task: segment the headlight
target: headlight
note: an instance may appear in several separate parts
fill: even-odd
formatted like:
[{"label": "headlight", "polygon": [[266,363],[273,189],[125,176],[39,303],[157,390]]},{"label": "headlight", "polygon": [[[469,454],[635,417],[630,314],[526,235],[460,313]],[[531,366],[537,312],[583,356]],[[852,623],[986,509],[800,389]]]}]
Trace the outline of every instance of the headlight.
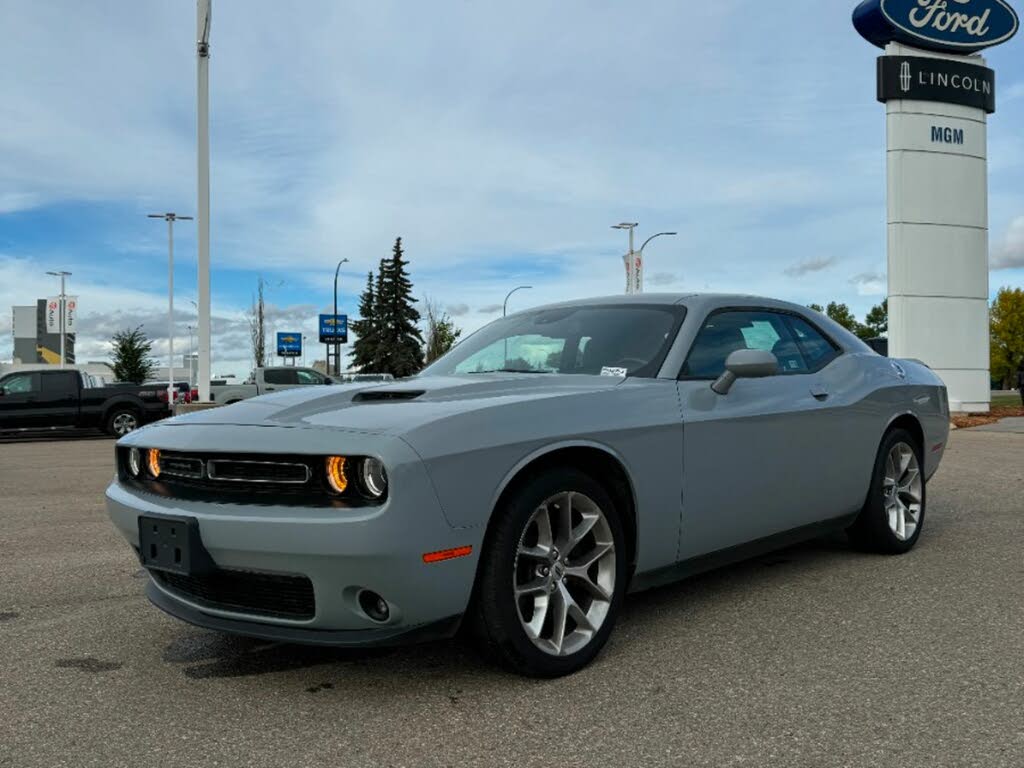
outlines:
[{"label": "headlight", "polygon": [[160,451],[156,449],[147,449],[147,467],[150,475],[155,479],[159,477],[161,473],[160,462]]},{"label": "headlight", "polygon": [[332,491],[338,494],[344,493],[348,486],[348,480],[345,470],[346,458],[339,456],[326,457],[325,464],[326,473],[328,484]]},{"label": "headlight", "polygon": [[361,461],[359,476],[361,488],[365,494],[374,499],[382,497],[387,489],[387,476],[385,468],[382,462],[374,458],[366,458]]},{"label": "headlight", "polygon": [[141,451],[137,448],[132,447],[128,453],[128,467],[130,475],[137,478],[140,474],[142,469],[142,462]]}]

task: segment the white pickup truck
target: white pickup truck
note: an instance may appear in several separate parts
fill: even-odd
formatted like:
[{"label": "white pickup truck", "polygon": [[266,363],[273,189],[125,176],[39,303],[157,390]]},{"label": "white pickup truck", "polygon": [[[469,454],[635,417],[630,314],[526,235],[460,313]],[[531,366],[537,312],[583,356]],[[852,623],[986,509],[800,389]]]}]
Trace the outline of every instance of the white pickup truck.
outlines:
[{"label": "white pickup truck", "polygon": [[249,398],[279,390],[302,386],[334,384],[331,378],[311,368],[288,366],[276,366],[256,368],[245,383],[237,384],[212,385],[210,389],[212,401],[222,405],[227,405]]}]

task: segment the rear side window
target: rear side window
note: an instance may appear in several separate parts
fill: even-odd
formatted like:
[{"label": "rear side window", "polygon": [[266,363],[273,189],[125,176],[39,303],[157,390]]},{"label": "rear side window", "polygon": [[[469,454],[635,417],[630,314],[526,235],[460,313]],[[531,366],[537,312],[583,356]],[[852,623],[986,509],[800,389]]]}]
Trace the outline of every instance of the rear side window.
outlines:
[{"label": "rear side window", "polygon": [[46,373],[40,375],[41,381],[41,391],[45,394],[66,394],[77,390],[77,373]]},{"label": "rear side window", "polygon": [[788,316],[787,320],[808,367],[812,370],[818,370],[824,367],[839,355],[839,351],[835,344],[804,319],[795,315]]},{"label": "rear side window", "polygon": [[278,385],[292,384],[296,383],[295,372],[290,370],[280,369],[269,369],[264,371],[264,383]]}]

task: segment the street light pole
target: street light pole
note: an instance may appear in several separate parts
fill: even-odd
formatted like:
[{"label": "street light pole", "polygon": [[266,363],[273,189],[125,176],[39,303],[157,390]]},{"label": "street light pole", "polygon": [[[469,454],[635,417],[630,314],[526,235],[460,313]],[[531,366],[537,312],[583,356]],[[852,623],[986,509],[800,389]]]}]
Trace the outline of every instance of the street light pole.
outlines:
[{"label": "street light pole", "polygon": [[520,290],[528,289],[532,289],[534,287],[525,285],[523,286],[519,286],[511,290],[506,296],[503,305],[503,317],[507,316],[507,307],[509,299],[514,293]]},{"label": "street light pole", "polygon": [[[503,303],[503,317],[507,316],[507,307],[509,299],[516,291],[527,289],[532,289],[532,286],[519,286],[513,289],[507,294]],[[504,360],[503,367],[508,368],[508,339],[506,335],[504,342]]]},{"label": "street light pole", "polygon": [[644,241],[639,250],[634,251],[634,231],[638,223],[625,222],[612,226],[613,229],[623,229],[628,230],[629,238],[629,253],[624,257],[626,269],[626,294],[638,294],[643,292],[643,252],[648,243],[657,237],[666,236],[676,236],[677,232],[661,232],[651,236]]},{"label": "street light pole", "polygon": [[637,263],[636,275],[637,293],[643,293],[643,253],[645,248],[653,239],[664,236],[676,236],[677,232],[660,232],[648,238],[641,246],[637,254]]},{"label": "street light pole", "polygon": [[172,212],[161,214],[147,214],[148,218],[166,219],[168,227],[168,242],[169,250],[168,273],[168,289],[169,293],[168,314],[168,407],[173,411],[174,399],[174,356],[173,347],[174,331],[173,308],[174,280],[174,258],[173,225],[176,220],[193,220],[192,216],[182,216]]},{"label": "street light pole", "polygon": [[46,274],[59,277],[61,284],[59,299],[59,324],[60,346],[60,368],[65,369],[66,351],[66,304],[65,277],[72,275],[70,271],[48,271]]},{"label": "street light pole", "polygon": [[198,330],[198,377],[199,401],[205,403],[210,401],[211,355],[210,246],[209,78],[209,41],[211,18],[211,0],[197,0],[197,214]]},{"label": "street light pole", "polygon": [[340,345],[337,335],[337,317],[338,313],[337,300],[337,290],[338,276],[341,265],[348,262],[348,258],[343,258],[337,264],[334,277],[334,303],[333,308],[334,352],[334,376],[340,375],[340,362],[339,358],[340,350]]}]

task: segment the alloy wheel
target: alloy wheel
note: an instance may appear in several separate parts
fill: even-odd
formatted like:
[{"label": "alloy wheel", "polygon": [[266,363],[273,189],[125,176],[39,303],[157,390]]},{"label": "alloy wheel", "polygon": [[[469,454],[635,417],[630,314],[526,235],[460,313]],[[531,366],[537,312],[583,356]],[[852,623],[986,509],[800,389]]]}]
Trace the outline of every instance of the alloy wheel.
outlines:
[{"label": "alloy wheel", "polygon": [[886,459],[883,487],[884,505],[889,527],[898,540],[905,541],[913,537],[918,527],[922,508],[922,496],[923,482],[916,453],[910,445],[900,441],[892,447]]},{"label": "alloy wheel", "polygon": [[122,436],[136,429],[137,427],[137,419],[133,414],[127,413],[118,413],[113,420],[113,429],[116,435]]},{"label": "alloy wheel", "polygon": [[616,582],[616,559],[613,533],[604,512],[592,499],[579,492],[567,491],[548,498],[537,507],[527,524],[518,544],[513,577],[514,600],[523,630],[536,647],[553,656],[568,656],[584,648],[599,631],[609,612]]}]

